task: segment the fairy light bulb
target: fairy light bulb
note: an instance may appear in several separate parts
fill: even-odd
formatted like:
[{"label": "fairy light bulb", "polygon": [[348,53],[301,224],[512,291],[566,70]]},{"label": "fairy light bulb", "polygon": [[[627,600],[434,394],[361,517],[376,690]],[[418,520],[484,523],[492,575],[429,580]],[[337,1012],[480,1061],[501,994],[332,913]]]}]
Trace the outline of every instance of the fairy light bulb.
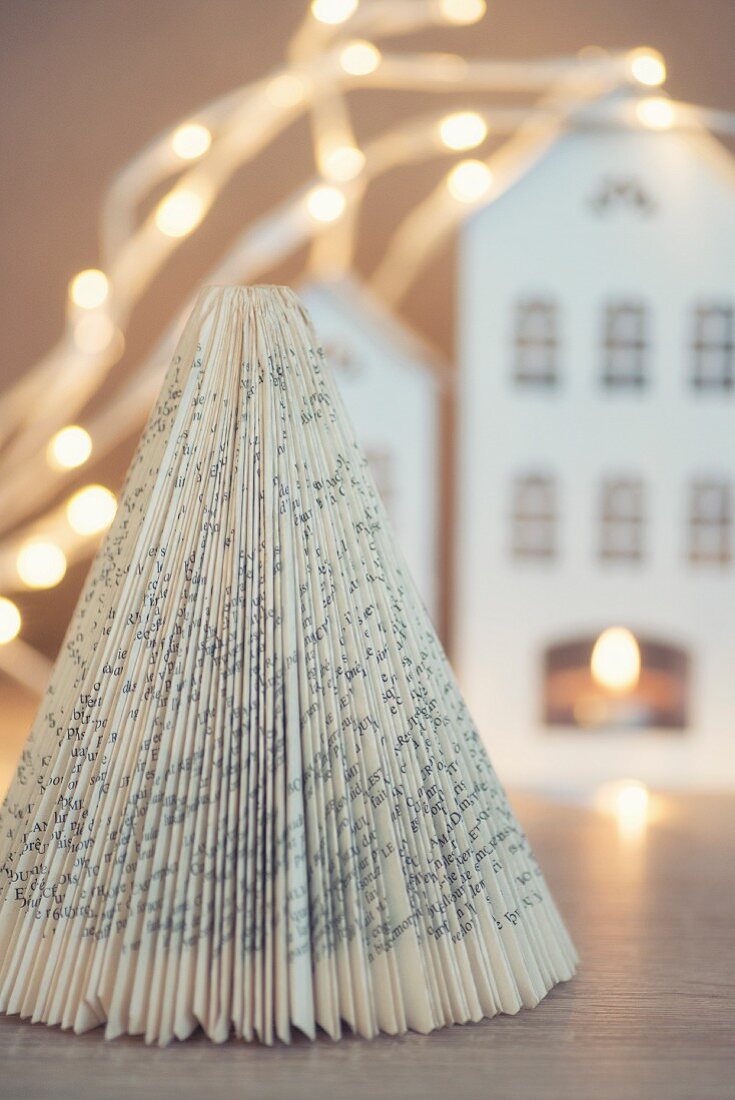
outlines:
[{"label": "fairy light bulb", "polygon": [[311,0],[311,12],[314,18],[327,25],[336,25],[346,22],[356,12],[358,5],[358,0]]},{"label": "fairy light bulb", "polygon": [[286,72],[272,78],[265,87],[265,93],[269,101],[275,106],[282,108],[293,107],[304,101],[307,91],[307,87],[304,80],[294,74]]},{"label": "fairy light bulb", "polygon": [[27,587],[35,589],[45,589],[57,585],[64,577],[67,565],[65,554],[55,542],[38,538],[30,540],[21,547],[16,558],[16,570],[21,580]]},{"label": "fairy light bulb", "polygon": [[107,276],[99,269],[87,269],[77,274],[71,281],[69,287],[69,295],[72,302],[80,308],[89,310],[99,308],[106,300],[109,293],[109,282]]},{"label": "fairy light bulb", "polygon": [[183,188],[174,190],[162,199],[155,212],[155,223],[159,230],[165,235],[172,238],[181,238],[193,231],[201,221],[204,215],[204,202],[202,196],[193,191]]},{"label": "fairy light bulb", "polygon": [[99,354],[109,348],[118,332],[117,328],[111,318],[103,313],[95,313],[81,318],[74,326],[74,340],[80,351],[89,354]]},{"label": "fairy light bulb", "polygon": [[345,145],[333,149],[323,157],[322,169],[327,177],[338,182],[346,182],[353,179],[360,174],[365,163],[365,155],[358,147],[350,145]]},{"label": "fairy light bulb", "polygon": [[202,156],[210,147],[212,138],[209,129],[201,123],[192,122],[184,124],[177,129],[172,136],[171,143],[174,152],[183,160],[194,160]]},{"label": "fairy light bulb", "polygon": [[647,48],[641,48],[629,54],[629,64],[631,74],[636,81],[642,85],[652,87],[657,87],[664,83],[667,74],[664,59],[657,51]]},{"label": "fairy light bulb", "polygon": [[116,332],[116,328],[110,317],[104,314],[93,314],[80,319],[74,327],[74,340],[79,350],[88,354],[98,354],[106,350],[112,342]]},{"label": "fairy light bulb", "polygon": [[467,25],[475,23],[482,19],[486,12],[487,8],[486,0],[439,0],[439,11],[444,20],[455,25]]},{"label": "fairy light bulb", "polygon": [[454,199],[460,202],[467,203],[476,202],[487,193],[492,183],[492,173],[485,163],[477,160],[465,160],[456,165],[447,176],[447,188]]},{"label": "fairy light bulb", "polygon": [[67,519],[71,528],[78,534],[86,536],[98,533],[109,527],[116,513],[117,503],[115,495],[106,487],[99,485],[88,485],[75,493],[69,500],[66,507]]},{"label": "fairy light bulb", "polygon": [[675,120],[675,112],[672,103],[664,97],[647,97],[639,101],[636,106],[636,114],[640,123],[647,128],[655,130],[665,130],[671,128]]},{"label": "fairy light bulb", "polygon": [[49,464],[57,468],[70,469],[80,466],[89,459],[92,449],[92,441],[88,432],[82,427],[75,425],[70,425],[57,432],[52,438],[47,449],[47,457]]},{"label": "fairy light bulb", "polygon": [[6,645],[18,636],[22,623],[21,616],[19,610],[14,602],[4,597],[0,597],[0,645]]},{"label": "fairy light bulb", "polygon": [[623,693],[633,690],[640,679],[641,663],[640,647],[632,632],[624,627],[615,626],[608,628],[601,633],[594,644],[590,660],[590,669],[593,679],[602,687],[611,692]]},{"label": "fairy light bulb", "polygon": [[381,62],[381,54],[376,46],[366,40],[354,40],[346,45],[340,55],[340,65],[347,74],[355,76],[365,76],[375,71]]},{"label": "fairy light bulb", "polygon": [[345,196],[339,188],[328,185],[318,185],[309,192],[306,201],[307,208],[311,216],[317,221],[324,223],[332,222],[338,219],[344,211],[346,204]]},{"label": "fairy light bulb", "polygon": [[473,148],[481,144],[487,136],[487,125],[481,116],[475,112],[467,111],[448,115],[439,123],[439,135],[442,142],[448,149],[459,151]]}]

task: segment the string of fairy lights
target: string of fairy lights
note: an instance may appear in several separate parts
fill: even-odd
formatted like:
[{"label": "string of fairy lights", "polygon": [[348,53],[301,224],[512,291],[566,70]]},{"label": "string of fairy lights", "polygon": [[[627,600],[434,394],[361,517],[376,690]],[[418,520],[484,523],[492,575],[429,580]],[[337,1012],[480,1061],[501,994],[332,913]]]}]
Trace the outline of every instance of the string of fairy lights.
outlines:
[{"label": "string of fairy lights", "polygon": [[[383,40],[431,26],[468,26],[486,15],[486,0],[312,0],[279,71],[209,104],[140,151],[114,179],[103,200],[99,267],[78,272],[69,282],[66,329],[56,346],[5,394],[0,405],[0,592],[0,666],[36,690],[43,688],[46,661],[22,640],[22,612],[8,593],[51,588],[62,582],[69,564],[89,556],[116,514],[116,495],[107,487],[90,481],[59,503],[66,481],[140,429],[155,397],[178,324],[171,326],[152,353],[111,392],[104,405],[85,417],[85,409],[125,350],[125,330],[133,308],[163,265],[202,223],[229,178],[303,114],[311,122],[315,176],[242,233],[208,277],[211,282],[251,280],[308,244],[308,272],[323,277],[347,270],[353,263],[357,216],[369,183],[394,168],[442,156],[455,158],[440,184],[396,227],[392,243],[371,282],[387,302],[398,302],[441,238],[476,206],[495,199],[555,138],[579,106],[627,85],[639,93],[621,108],[629,125],[661,131],[678,126],[735,132],[733,116],[675,103],[659,90],[667,77],[664,59],[646,47],[618,54],[586,50],[576,57],[504,62],[452,54],[386,53]],[[530,107],[471,106],[401,120],[391,129],[361,144],[355,139],[348,99],[355,87],[466,94],[477,101],[498,90],[535,94]],[[175,182],[141,222],[136,213],[153,189],[170,180]],[[471,155],[490,139],[501,139],[488,156]]]}]

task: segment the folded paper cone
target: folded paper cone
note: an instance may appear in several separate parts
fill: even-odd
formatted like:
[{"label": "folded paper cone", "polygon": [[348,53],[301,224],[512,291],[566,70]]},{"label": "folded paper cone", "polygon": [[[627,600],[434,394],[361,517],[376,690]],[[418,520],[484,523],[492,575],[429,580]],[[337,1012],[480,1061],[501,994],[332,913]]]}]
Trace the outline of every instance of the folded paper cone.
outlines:
[{"label": "folded paper cone", "polygon": [[107,1035],[140,1034],[159,1044],[187,1036],[200,1024],[209,1037],[289,1041],[295,1031],[339,1037],[344,1024],[362,1036],[436,1028],[535,1005],[558,982],[572,977],[577,958],[557,909],[476,732],[424,607],[409,577],[305,311],[287,288],[212,288],[200,293],[131,466],[115,519],[90,572],[0,817],[0,1010],[80,1031],[105,1023]]}]

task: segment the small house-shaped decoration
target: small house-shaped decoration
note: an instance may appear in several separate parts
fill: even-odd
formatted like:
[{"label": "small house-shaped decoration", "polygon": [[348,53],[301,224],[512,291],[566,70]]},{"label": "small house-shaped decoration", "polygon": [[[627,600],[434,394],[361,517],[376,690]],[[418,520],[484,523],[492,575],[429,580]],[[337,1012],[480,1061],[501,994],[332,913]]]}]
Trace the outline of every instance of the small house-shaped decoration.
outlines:
[{"label": "small house-shaped decoration", "polygon": [[437,621],[439,606],[438,524],[440,475],[440,400],[446,369],[434,353],[351,275],[334,281],[309,283],[298,291],[310,313],[360,443],[366,453],[382,500],[414,579],[432,618]]},{"label": "small house-shaped decoration", "polygon": [[510,189],[472,215],[461,231],[459,271],[460,350],[459,497],[454,655],[464,693],[502,773],[511,784],[579,788],[629,774],[661,787],[731,783],[735,774],[731,680],[735,655],[735,165],[725,148],[700,127],[670,128],[667,112],[628,92],[588,109]]}]

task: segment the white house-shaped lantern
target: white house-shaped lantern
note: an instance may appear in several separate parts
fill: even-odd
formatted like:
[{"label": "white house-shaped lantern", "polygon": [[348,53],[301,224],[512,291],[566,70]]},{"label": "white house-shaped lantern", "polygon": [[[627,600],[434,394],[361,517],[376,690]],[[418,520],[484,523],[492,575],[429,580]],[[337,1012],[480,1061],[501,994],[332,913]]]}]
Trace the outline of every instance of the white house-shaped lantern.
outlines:
[{"label": "white house-shaped lantern", "polygon": [[379,491],[411,572],[431,616],[436,622],[439,607],[438,550],[438,506],[440,479],[440,397],[445,370],[435,354],[363,286],[352,276],[325,282],[313,282],[301,288],[299,294],[308,309],[361,444],[367,454]]},{"label": "white house-shaped lantern", "polygon": [[645,130],[637,120],[637,101],[627,92],[587,112],[507,191],[472,215],[461,231],[459,297],[461,343],[458,567],[455,657],[463,689],[502,776],[511,784],[581,791],[602,781],[632,776],[660,787],[735,786],[735,710],[732,689],[735,649],[735,171],[728,152],[703,130]]}]

